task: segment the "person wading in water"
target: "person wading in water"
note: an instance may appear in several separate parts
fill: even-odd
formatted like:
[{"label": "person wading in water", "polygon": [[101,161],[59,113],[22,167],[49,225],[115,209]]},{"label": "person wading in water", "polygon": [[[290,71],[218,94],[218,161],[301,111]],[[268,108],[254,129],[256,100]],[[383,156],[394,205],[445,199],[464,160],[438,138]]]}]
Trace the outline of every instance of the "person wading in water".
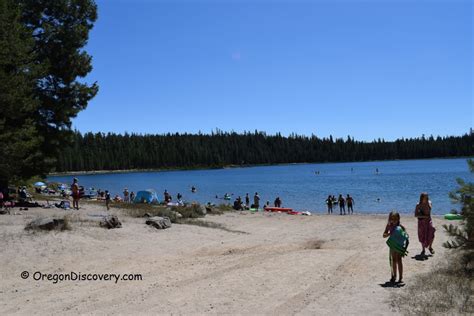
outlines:
[{"label": "person wading in water", "polygon": [[259,207],[260,196],[259,196],[257,192],[256,192],[254,196],[254,208],[258,209]]},{"label": "person wading in water", "polygon": [[348,214],[353,214],[353,210],[354,200],[348,193],[346,198],[347,208]]},{"label": "person wading in water", "polygon": [[329,195],[326,201],[327,206],[328,214],[332,214],[333,210],[333,202],[332,197],[333,196]]},{"label": "person wading in water", "polygon": [[344,216],[346,214],[345,207],[345,201],[342,195],[343,194],[340,194],[338,200],[340,211],[340,215],[343,215],[344,212]]}]

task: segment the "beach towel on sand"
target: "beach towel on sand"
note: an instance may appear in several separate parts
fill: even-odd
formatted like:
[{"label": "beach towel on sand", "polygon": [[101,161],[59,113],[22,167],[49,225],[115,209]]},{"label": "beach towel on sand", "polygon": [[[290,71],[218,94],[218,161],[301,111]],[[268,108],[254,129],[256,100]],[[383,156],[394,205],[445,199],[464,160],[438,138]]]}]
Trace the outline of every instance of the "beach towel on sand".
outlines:
[{"label": "beach towel on sand", "polygon": [[390,249],[397,252],[402,255],[402,257],[407,255],[408,252],[407,249],[409,242],[409,237],[407,233],[399,226],[397,226],[391,231],[390,236],[386,242]]},{"label": "beach towel on sand", "polygon": [[60,203],[56,203],[55,206],[59,208],[66,209],[70,209],[70,202],[66,200],[61,201]]}]

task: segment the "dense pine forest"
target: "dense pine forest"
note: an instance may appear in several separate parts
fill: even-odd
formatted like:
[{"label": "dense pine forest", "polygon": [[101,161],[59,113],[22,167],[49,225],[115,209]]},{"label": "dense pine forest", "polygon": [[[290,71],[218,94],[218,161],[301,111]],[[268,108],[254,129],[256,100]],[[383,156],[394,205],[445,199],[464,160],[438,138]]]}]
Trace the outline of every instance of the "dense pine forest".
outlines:
[{"label": "dense pine forest", "polygon": [[381,139],[370,142],[357,141],[350,137],[346,139],[321,138],[292,135],[285,137],[279,134],[270,135],[260,132],[238,134],[218,131],[211,134],[177,134],[155,135],[86,133],[85,135],[75,131],[73,145],[62,150],[57,163],[56,172],[106,170],[178,168],[219,167],[231,165],[246,165],[315,162],[336,162],[405,159],[470,156],[474,155],[474,134],[452,137],[425,137],[410,139],[400,139],[390,142]]}]

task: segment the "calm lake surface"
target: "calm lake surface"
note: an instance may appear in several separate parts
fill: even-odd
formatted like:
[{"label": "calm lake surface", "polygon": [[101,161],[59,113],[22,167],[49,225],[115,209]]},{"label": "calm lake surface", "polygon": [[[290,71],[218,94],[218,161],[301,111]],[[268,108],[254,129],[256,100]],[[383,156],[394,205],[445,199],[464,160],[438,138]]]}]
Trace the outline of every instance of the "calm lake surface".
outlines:
[{"label": "calm lake surface", "polygon": [[[254,193],[258,192],[263,202],[268,200],[272,205],[275,198],[280,195],[284,207],[291,207],[298,210],[308,210],[312,212],[326,212],[325,201],[328,195],[351,194],[355,201],[354,212],[373,213],[383,213],[393,209],[406,213],[412,213],[421,192],[428,192],[433,205],[433,214],[445,214],[455,206],[449,200],[448,193],[457,187],[455,179],[460,178],[470,181],[474,180],[468,169],[466,159],[437,159],[435,160],[417,160],[347,163],[306,164],[206,170],[149,172],[124,173],[77,176],[80,184],[87,188],[91,187],[110,190],[113,195],[122,193],[125,187],[134,192],[146,189],[155,189],[162,200],[163,192],[166,188],[175,198],[178,191],[183,195],[185,201],[212,202],[217,204],[227,202],[221,199],[215,199],[216,194],[221,197],[226,193],[233,194],[233,199],[239,195],[243,198],[247,192],[252,199]],[[73,176],[52,176],[47,180],[71,184]],[[198,191],[193,194],[190,189],[194,185]],[[378,167],[379,174],[375,174]]]}]

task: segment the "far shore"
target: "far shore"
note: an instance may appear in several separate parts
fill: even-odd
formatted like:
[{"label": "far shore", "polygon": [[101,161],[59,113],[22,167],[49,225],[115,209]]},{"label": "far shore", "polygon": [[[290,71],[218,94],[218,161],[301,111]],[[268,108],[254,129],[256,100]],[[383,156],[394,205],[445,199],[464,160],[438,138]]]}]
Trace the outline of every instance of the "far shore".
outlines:
[{"label": "far shore", "polygon": [[289,163],[267,164],[251,164],[235,165],[235,164],[220,166],[206,166],[165,168],[135,169],[100,170],[82,171],[51,172],[46,176],[63,176],[86,175],[111,174],[128,173],[151,172],[159,172],[182,171],[207,170],[239,168],[265,167],[266,166],[281,166],[319,164],[356,163],[371,162],[403,161],[424,160],[458,159],[474,159],[474,157],[466,156],[459,157],[443,157],[425,158],[405,159],[383,160],[350,161],[332,162],[309,162]]}]

